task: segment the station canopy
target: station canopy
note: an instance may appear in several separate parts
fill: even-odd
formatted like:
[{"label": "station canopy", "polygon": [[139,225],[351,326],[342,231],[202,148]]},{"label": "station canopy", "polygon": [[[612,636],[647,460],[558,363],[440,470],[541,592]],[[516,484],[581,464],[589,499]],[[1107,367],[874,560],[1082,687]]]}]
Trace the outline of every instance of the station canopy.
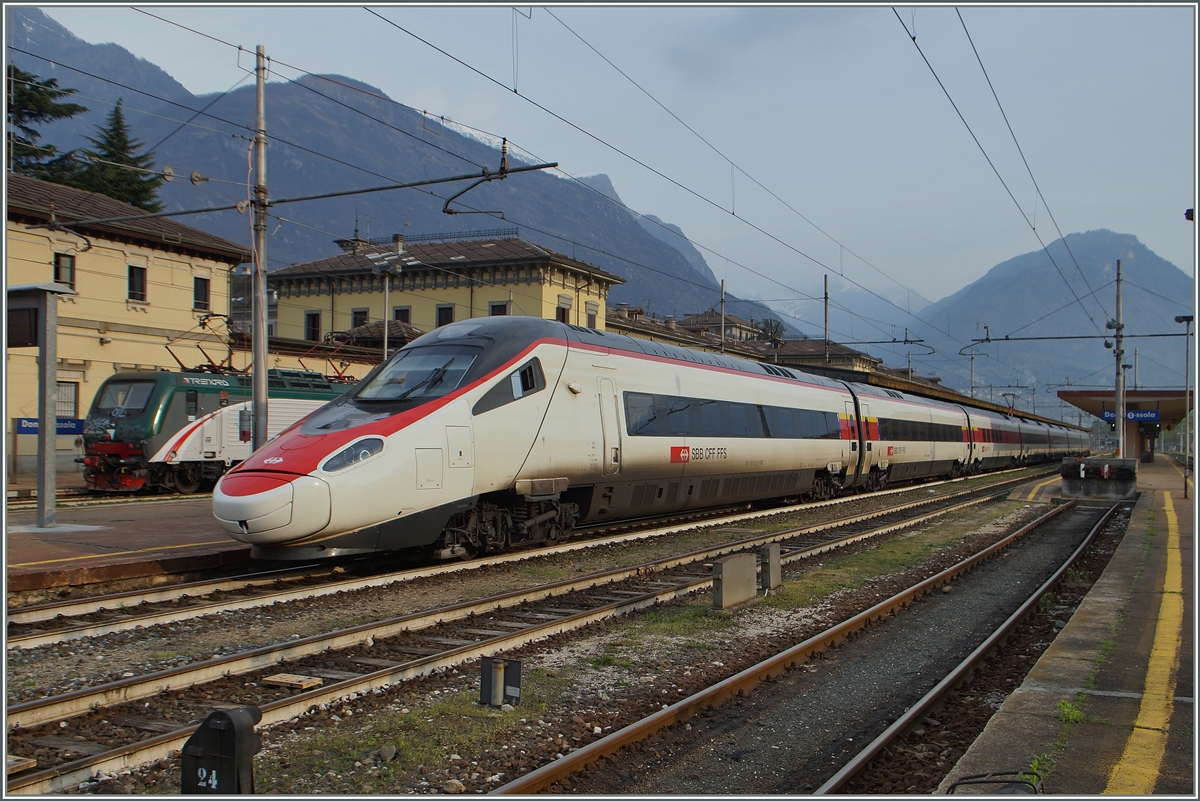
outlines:
[{"label": "station canopy", "polygon": [[[1182,389],[1168,389],[1144,390],[1127,390],[1125,394],[1127,419],[1136,422],[1159,423],[1164,430],[1170,430],[1180,423],[1193,406],[1194,396]],[[1115,417],[1115,391],[1092,391],[1060,390],[1057,394],[1060,399],[1096,417],[1112,422]]]}]

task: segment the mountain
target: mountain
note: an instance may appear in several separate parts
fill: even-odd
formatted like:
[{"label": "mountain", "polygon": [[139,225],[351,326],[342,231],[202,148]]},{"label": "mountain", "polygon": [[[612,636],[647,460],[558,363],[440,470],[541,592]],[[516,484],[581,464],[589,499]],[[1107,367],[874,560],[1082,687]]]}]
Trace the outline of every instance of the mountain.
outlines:
[{"label": "mountain", "polygon": [[[605,176],[593,177],[604,193],[544,171],[515,174],[471,188],[449,206],[456,214],[443,213],[447,200],[489,170],[495,174],[501,163],[500,143],[449,125],[386,97],[380,89],[349,77],[308,75],[293,81],[268,83],[266,88],[267,176],[273,214],[267,251],[271,269],[337,254],[336,239],[360,235],[422,234],[516,227],[523,238],[622,276],[628,282],[613,289],[608,304],[629,303],[659,316],[682,315],[720,306],[720,284],[677,226],[658,226],[629,212]],[[60,87],[77,89],[88,114],[41,127],[42,140],[65,150],[84,146],[117,99],[123,99],[126,118],[135,137],[153,150],[156,167],[171,166],[177,177],[159,191],[167,211],[193,211],[233,205],[247,197],[247,157],[253,133],[255,88],[247,85],[222,95],[194,96],[161,69],[115,45],[86,44],[35,8],[8,8],[9,56],[20,67],[41,77],[56,77]],[[234,211],[214,211],[177,217],[180,221],[238,243],[250,244],[250,219]],[[299,202],[294,198],[463,175],[457,182]],[[766,306],[729,297],[728,312],[749,319],[778,318]]]},{"label": "mountain", "polygon": [[[1142,337],[1138,335],[1184,333],[1174,316],[1194,313],[1192,281],[1182,270],[1153,253],[1132,234],[1098,230],[1066,235],[1043,250],[1029,252],[997,265],[980,279],[923,310],[920,316],[930,324],[913,329],[943,354],[955,354],[973,339],[1035,336],[1039,341],[1011,341],[978,345],[976,363],[977,385],[981,367],[1004,382],[1030,386],[1035,376],[1039,386],[1039,404],[1046,402],[1042,395],[1068,383],[1097,387],[1112,386],[1115,372],[1114,353],[1104,347],[1102,335],[1111,335],[1106,322],[1115,317],[1116,263],[1120,259],[1123,277],[1123,317],[1125,325],[1125,363],[1134,365],[1136,348],[1140,386],[1183,387],[1184,344],[1181,337]],[[946,384],[966,389],[970,381],[962,374],[946,378]],[[1133,386],[1134,375],[1131,370],[1127,377],[1129,388]],[[1090,339],[1055,339],[1080,336]]]}]

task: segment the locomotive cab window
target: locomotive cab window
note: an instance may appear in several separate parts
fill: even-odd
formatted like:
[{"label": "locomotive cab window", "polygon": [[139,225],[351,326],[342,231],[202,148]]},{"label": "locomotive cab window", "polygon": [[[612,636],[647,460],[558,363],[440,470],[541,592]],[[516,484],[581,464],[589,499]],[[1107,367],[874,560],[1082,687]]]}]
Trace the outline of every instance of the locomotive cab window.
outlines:
[{"label": "locomotive cab window", "polygon": [[100,397],[95,403],[95,411],[109,414],[114,417],[121,417],[130,414],[140,414],[146,407],[155,386],[153,382],[132,381],[126,382],[110,382],[104,388]]},{"label": "locomotive cab window", "polygon": [[472,410],[473,415],[481,414],[542,390],[547,384],[538,358],[532,358],[507,376],[507,380],[502,380],[489,390],[476,404]]},{"label": "locomotive cab window", "polygon": [[432,347],[420,347],[401,350],[368,382],[355,392],[355,399],[370,401],[425,400],[442,396],[455,390],[479,354],[480,348],[457,345],[439,345]]}]

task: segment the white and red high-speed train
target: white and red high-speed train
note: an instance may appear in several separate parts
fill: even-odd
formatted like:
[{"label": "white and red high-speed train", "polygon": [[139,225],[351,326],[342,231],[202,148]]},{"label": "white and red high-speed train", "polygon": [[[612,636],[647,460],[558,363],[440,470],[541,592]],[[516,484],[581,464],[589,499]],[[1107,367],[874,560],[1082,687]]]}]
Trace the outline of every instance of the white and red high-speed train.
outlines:
[{"label": "white and red high-speed train", "polygon": [[574,525],[776,498],[827,497],[847,488],[880,489],[890,481],[962,474],[1084,453],[1087,443],[1085,432],[718,354],[704,353],[536,318],[494,317],[455,322],[414,340],[346,393],[279,435],[223,477],[213,492],[213,513],[233,538],[250,544],[259,558],[314,558],[418,548],[448,557],[551,541],[567,535]]}]

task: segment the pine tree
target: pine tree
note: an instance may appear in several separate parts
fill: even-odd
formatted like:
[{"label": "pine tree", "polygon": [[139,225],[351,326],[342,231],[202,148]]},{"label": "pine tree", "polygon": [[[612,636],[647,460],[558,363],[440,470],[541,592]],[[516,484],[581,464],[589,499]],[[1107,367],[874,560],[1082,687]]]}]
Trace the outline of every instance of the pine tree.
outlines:
[{"label": "pine tree", "polygon": [[76,176],[67,182],[76,187],[103,194],[139,207],[149,212],[157,212],[163,208],[157,197],[158,187],[164,182],[162,176],[152,171],[153,153],[137,154],[143,143],[133,138],[123,115],[122,104],[123,100],[119,100],[103,126],[97,126],[97,137],[86,137],[96,149],[83,151],[89,162]]},{"label": "pine tree", "polygon": [[53,145],[39,145],[40,133],[31,125],[73,117],[88,110],[85,106],[57,101],[74,93],[75,89],[59,89],[55,78],[39,80],[37,76],[22,70],[10,63],[7,67],[7,105],[9,161],[10,168],[15,173],[63,183],[78,169],[73,150],[61,155]]}]

